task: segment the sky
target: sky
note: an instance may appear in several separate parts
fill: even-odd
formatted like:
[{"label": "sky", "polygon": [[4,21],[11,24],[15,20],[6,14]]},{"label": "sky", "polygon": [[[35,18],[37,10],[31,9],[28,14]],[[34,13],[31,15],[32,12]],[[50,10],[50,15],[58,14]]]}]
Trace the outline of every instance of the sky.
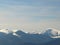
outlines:
[{"label": "sky", "polygon": [[34,31],[38,32],[43,30],[47,28],[55,28],[60,30],[60,0],[0,0],[0,28],[2,29],[3,28],[16,29],[22,29],[22,30],[30,32],[31,30],[31,32]]}]

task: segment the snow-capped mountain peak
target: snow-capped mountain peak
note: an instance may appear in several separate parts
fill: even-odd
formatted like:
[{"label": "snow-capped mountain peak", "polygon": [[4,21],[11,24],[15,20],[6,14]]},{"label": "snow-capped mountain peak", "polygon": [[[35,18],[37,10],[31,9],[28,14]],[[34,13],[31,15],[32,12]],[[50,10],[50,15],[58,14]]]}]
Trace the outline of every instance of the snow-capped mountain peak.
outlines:
[{"label": "snow-capped mountain peak", "polygon": [[0,32],[8,34],[9,32],[9,30],[7,29],[1,29]]},{"label": "snow-capped mountain peak", "polygon": [[46,31],[42,33],[41,31],[41,33],[37,32],[39,33],[33,32],[34,33],[27,32],[27,33],[23,31],[19,30],[11,30],[5,29],[1,29],[0,32],[8,34],[11,33],[16,36],[28,34],[28,33],[31,34],[40,34],[38,35],[43,34],[44,36],[48,36],[52,38],[60,38],[60,30],[58,30],[53,28],[49,28],[45,30]]},{"label": "snow-capped mountain peak", "polygon": [[52,28],[48,28],[44,33],[44,35],[49,36],[53,38],[59,38],[60,36],[60,31],[56,29]]}]

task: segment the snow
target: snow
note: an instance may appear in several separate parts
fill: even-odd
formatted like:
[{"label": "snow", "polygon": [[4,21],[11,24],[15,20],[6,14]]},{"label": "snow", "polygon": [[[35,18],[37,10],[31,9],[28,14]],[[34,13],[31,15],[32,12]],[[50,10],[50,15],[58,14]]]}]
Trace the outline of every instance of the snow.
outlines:
[{"label": "snow", "polygon": [[6,29],[1,29],[0,32],[2,32],[8,34],[10,32]]},{"label": "snow", "polygon": [[[51,38],[60,38],[60,30],[54,29],[54,28],[49,28],[45,30],[45,32],[24,32],[24,33],[28,34],[29,33],[29,34],[43,34],[44,35],[50,36]],[[11,30],[10,32],[8,29],[1,29],[0,32],[6,33],[6,34],[12,33],[13,35],[15,35],[15,36],[19,36],[18,34],[15,33],[22,30]],[[23,31],[22,31],[23,32]]]},{"label": "snow", "polygon": [[48,28],[44,33],[44,35],[47,35],[51,37],[52,38],[60,38],[60,30],[59,30],[52,28]]}]

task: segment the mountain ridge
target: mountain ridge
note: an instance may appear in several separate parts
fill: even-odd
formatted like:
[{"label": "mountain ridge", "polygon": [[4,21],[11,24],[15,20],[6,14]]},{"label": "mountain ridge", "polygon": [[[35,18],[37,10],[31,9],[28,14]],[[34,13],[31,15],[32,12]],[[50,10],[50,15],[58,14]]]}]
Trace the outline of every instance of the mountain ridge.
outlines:
[{"label": "mountain ridge", "polygon": [[[0,42],[1,44],[0,45],[3,45],[6,44],[7,45],[8,44],[8,45],[40,45],[40,44],[43,45],[43,44],[47,44],[54,41],[54,40],[56,41],[56,39],[58,39],[58,36],[60,36],[60,35],[57,34],[60,34],[60,33],[56,33],[56,32],[60,32],[55,29],[47,29],[44,33],[26,33],[27,32],[21,31],[21,30],[12,30],[12,31],[9,31],[8,29],[2,29],[2,30],[0,30]],[[53,39],[52,37],[54,37]],[[4,30],[2,31],[2,30]],[[57,36],[57,38],[56,37]],[[5,43],[3,44],[3,43]],[[55,32],[56,31],[56,32]],[[60,38],[59,38],[60,39]],[[1,43],[2,42],[2,43]]]}]

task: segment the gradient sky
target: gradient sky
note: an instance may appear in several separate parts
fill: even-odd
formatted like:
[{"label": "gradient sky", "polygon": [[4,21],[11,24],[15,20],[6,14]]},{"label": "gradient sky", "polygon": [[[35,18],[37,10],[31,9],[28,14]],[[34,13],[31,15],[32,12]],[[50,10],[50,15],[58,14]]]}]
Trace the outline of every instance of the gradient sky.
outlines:
[{"label": "gradient sky", "polygon": [[60,0],[0,0],[0,28],[4,28],[15,29],[23,29],[25,31],[41,31],[47,28],[53,28],[60,29]]}]

